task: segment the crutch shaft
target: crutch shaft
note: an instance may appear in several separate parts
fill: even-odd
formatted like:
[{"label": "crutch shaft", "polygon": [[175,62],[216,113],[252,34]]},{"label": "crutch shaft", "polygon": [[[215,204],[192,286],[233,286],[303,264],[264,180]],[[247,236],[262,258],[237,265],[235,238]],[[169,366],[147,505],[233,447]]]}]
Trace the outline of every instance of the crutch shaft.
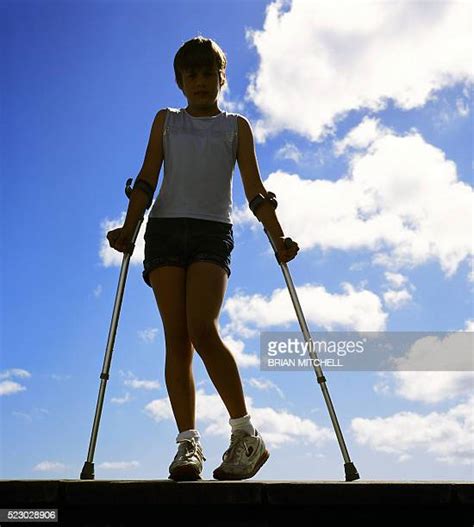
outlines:
[{"label": "crutch shaft", "polygon": [[285,262],[281,262],[278,257],[276,245],[268,231],[264,228],[266,234],[274,251],[276,259],[282,270],[300,326],[307,344],[312,362],[313,368],[316,374],[317,380],[321,388],[341,452],[345,463],[346,481],[352,481],[360,477],[350,458],[343,436],[328,389],[325,378],[316,353],[312,338],[309,331],[288,267]]},{"label": "crutch shaft", "polygon": [[124,293],[130,260],[139,231],[143,221],[143,216],[136,226],[132,239],[132,250],[128,253],[124,253],[116,293],[111,321],[108,336],[106,350],[102,370],[100,376],[100,384],[94,419],[89,444],[87,459],[81,472],[80,479],[94,479],[94,464],[93,462],[102,412],[107,382],[108,381],[113,351]]},{"label": "crutch shaft", "polygon": [[105,356],[100,377],[100,385],[95,415],[92,430],[91,437],[87,459],[88,462],[92,462],[94,455],[100,421],[107,382],[109,378],[110,367],[121,308],[130,258],[130,254],[124,254],[122,264],[114,305],[113,312],[108,337]]}]

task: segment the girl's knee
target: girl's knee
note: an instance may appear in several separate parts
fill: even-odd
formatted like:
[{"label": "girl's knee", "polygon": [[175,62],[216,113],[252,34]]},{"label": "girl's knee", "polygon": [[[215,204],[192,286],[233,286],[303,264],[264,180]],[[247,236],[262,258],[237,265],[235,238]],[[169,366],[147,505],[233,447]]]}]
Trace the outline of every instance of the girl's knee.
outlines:
[{"label": "girl's knee", "polygon": [[201,354],[201,351],[206,351],[207,349],[214,348],[216,343],[220,338],[217,328],[215,324],[202,324],[189,328],[190,341],[198,353]]},{"label": "girl's knee", "polygon": [[166,356],[167,360],[177,359],[182,362],[191,362],[193,355],[193,347],[191,341],[187,335],[177,335],[172,337],[166,336]]}]

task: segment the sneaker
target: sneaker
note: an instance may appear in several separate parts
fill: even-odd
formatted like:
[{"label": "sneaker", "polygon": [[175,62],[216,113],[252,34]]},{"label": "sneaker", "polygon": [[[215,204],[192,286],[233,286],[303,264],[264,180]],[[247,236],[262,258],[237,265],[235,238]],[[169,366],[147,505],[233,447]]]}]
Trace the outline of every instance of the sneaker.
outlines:
[{"label": "sneaker", "polygon": [[219,467],[214,470],[213,477],[219,480],[238,480],[247,479],[253,477],[268,459],[269,453],[266,449],[264,442],[257,430],[253,437],[244,431],[237,430],[231,434],[231,444],[222,457],[223,461]]},{"label": "sneaker", "polygon": [[178,451],[174,458],[174,459],[169,468],[170,475],[168,479],[171,479],[177,481],[191,481],[201,479],[200,475],[203,467],[203,463],[206,459],[203,454],[201,444],[193,438],[180,441],[178,444]]}]

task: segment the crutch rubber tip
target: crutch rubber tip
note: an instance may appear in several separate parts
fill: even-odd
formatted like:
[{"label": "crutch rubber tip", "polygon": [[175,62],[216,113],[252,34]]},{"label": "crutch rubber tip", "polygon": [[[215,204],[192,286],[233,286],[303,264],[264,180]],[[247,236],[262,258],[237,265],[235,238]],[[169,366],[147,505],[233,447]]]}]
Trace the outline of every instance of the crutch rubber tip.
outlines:
[{"label": "crutch rubber tip", "polygon": [[356,468],[353,463],[354,462],[349,462],[344,464],[346,481],[352,481],[360,479],[359,473],[358,473]]},{"label": "crutch rubber tip", "polygon": [[84,464],[80,477],[81,480],[94,480],[94,464],[95,463],[86,461]]}]

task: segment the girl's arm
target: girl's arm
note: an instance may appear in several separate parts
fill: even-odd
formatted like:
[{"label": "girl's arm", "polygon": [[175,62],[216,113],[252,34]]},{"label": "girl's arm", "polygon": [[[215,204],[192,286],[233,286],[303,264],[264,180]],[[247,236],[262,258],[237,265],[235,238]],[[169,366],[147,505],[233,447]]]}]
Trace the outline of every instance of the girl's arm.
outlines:
[{"label": "girl's arm", "polygon": [[[267,197],[267,192],[261,180],[255,151],[253,135],[250,124],[246,118],[238,116],[238,138],[237,159],[246,197],[249,203],[256,195],[260,193]],[[273,207],[267,200],[259,206],[256,212],[256,217],[264,226],[271,236],[274,241],[284,237],[283,231],[278,220]]]},{"label": "girl's arm", "polygon": [[[140,180],[147,182],[152,188],[154,193],[157,187],[159,175],[163,161],[163,140],[162,142],[164,122],[167,110],[163,109],[156,114],[151,130],[144,160],[142,167],[137,177],[137,181]],[[131,195],[125,221],[123,227],[124,232],[132,235],[149,202],[149,197],[143,191],[134,189]]]}]

